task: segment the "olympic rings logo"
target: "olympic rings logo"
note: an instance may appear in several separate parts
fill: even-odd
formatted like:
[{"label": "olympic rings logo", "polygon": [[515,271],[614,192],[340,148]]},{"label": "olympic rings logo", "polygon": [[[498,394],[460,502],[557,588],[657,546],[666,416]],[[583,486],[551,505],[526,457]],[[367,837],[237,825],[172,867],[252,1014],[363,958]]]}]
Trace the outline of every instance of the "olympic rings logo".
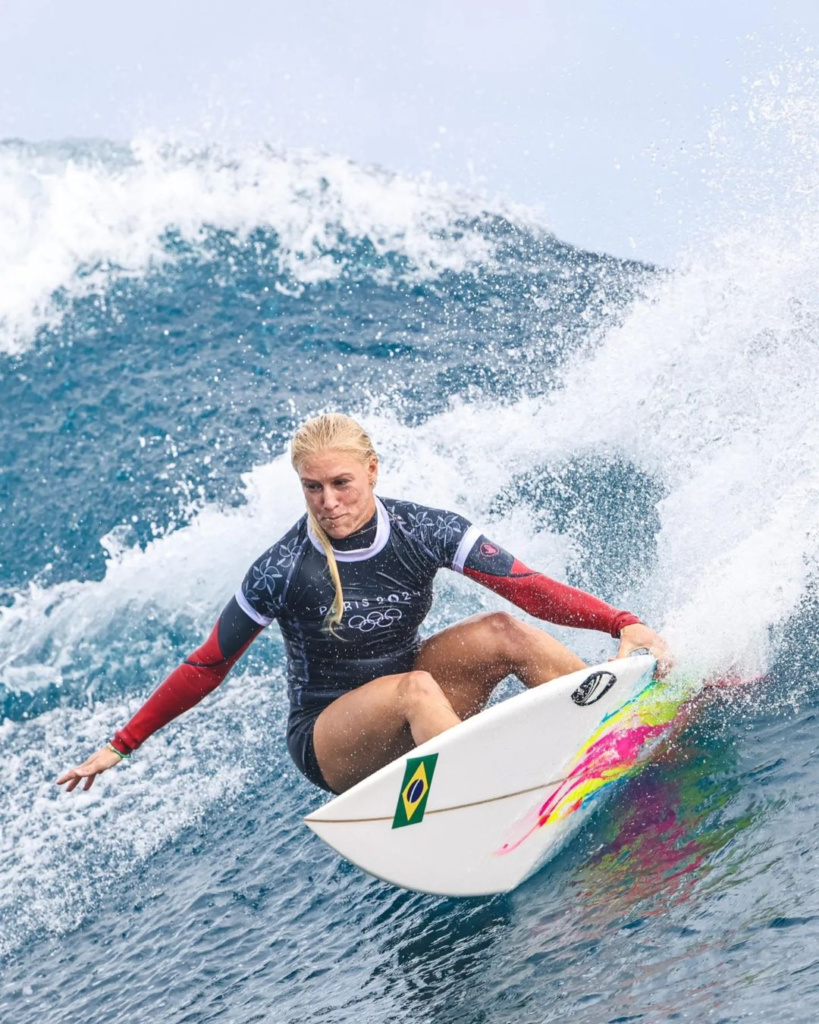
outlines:
[{"label": "olympic rings logo", "polygon": [[369,632],[377,628],[388,628],[403,617],[401,609],[390,607],[382,610],[377,609],[370,612],[366,617],[361,615],[352,616],[348,621],[347,625],[351,628],[364,632]]}]

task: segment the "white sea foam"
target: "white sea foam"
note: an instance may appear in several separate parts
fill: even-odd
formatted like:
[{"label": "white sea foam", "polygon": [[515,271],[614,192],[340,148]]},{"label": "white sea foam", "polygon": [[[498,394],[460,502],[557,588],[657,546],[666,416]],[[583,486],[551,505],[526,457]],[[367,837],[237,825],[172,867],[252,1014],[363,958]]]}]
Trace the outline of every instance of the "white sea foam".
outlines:
[{"label": "white sea foam", "polygon": [[[229,231],[242,240],[257,227],[271,229],[277,234],[276,267],[287,281],[278,287],[296,287],[362,270],[350,247],[365,240],[377,256],[393,255],[405,261],[399,275],[415,281],[434,278],[445,271],[461,271],[492,264],[495,246],[477,223],[488,213],[537,227],[534,212],[499,200],[490,202],[432,181],[429,177],[411,178],[316,152],[285,152],[262,145],[226,150],[214,146],[198,151],[144,137],[122,148],[104,144],[41,144],[5,143],[0,146],[0,352],[15,353],[29,345],[40,327],[57,324],[68,301],[91,295],[103,296],[117,277],[142,275],[173,260],[164,238],[170,230],[194,247],[202,247],[210,230]],[[388,271],[366,271],[388,280]]]},{"label": "white sea foam", "polygon": [[[102,896],[180,831],[196,823],[215,801],[239,799],[249,780],[261,772],[287,776],[292,766],[279,763],[268,736],[283,726],[284,700],[279,678],[244,678],[243,685],[224,688],[189,715],[185,725],[173,724],[151,742],[152,754],[100,777],[89,793],[66,794],[54,785],[54,779],[77,761],[79,752],[96,750],[136,706],[135,700],[101,704],[94,709],[55,709],[30,722],[6,722],[0,729],[3,750],[4,784],[0,804],[0,959],[12,952],[35,933],[60,934],[77,926]],[[135,899],[147,896],[136,889]]]},{"label": "white sea foam", "polygon": [[591,356],[574,366],[553,411],[591,445],[609,446],[663,479],[668,493],[660,506],[659,558],[653,583],[656,604],[679,651],[704,668],[723,669],[734,662],[748,671],[763,671],[770,655],[769,630],[784,622],[797,608],[819,553],[819,433],[812,396],[819,393],[819,311],[816,305],[816,282],[819,278],[819,234],[816,210],[805,205],[797,216],[763,218],[689,258],[686,268],[661,284]]},{"label": "white sea foam", "polygon": [[125,547],[106,536],[100,539],[110,554],[102,581],[70,581],[46,589],[35,583],[16,595],[11,605],[0,609],[0,636],[4,645],[0,661],[0,683],[15,693],[64,682],[63,672],[76,661],[80,652],[92,651],[102,637],[125,632],[126,625],[157,615],[170,624],[180,615],[206,628],[236,589],[248,564],[282,533],[285,523],[301,514],[294,491],[283,501],[276,496],[269,466],[248,475],[248,509],[224,510],[211,506],[201,509],[188,526],[155,539],[143,550],[139,546]]}]

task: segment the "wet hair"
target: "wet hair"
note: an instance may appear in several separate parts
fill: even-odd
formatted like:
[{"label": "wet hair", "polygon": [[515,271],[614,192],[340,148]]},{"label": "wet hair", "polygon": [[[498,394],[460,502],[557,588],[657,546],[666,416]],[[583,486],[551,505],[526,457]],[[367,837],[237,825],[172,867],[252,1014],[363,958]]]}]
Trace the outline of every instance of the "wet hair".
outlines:
[{"label": "wet hair", "polygon": [[[341,413],[328,413],[309,420],[299,428],[293,438],[291,446],[291,461],[295,470],[307,458],[329,449],[352,455],[365,465],[372,458],[378,458],[369,435],[355,420]],[[329,537],[308,506],[308,516],[312,527],[321,544],[327,558],[329,571],[335,588],[334,599],[325,619],[325,626],[331,633],[341,624],[344,606],[343,591],[337,562]]]}]

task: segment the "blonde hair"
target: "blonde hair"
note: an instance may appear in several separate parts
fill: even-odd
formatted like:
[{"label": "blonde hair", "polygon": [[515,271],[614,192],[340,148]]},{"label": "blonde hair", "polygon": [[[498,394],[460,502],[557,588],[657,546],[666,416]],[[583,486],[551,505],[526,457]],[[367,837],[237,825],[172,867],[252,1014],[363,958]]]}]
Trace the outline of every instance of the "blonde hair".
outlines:
[{"label": "blonde hair", "polygon": [[[364,429],[352,418],[340,413],[328,413],[309,420],[299,428],[293,438],[291,446],[291,463],[296,470],[305,459],[328,449],[349,453],[365,464],[372,458],[378,459],[372,441]],[[309,521],[327,557],[329,571],[335,588],[334,599],[325,619],[325,625],[331,633],[343,622],[344,596],[337,562],[329,537],[308,507]]]}]

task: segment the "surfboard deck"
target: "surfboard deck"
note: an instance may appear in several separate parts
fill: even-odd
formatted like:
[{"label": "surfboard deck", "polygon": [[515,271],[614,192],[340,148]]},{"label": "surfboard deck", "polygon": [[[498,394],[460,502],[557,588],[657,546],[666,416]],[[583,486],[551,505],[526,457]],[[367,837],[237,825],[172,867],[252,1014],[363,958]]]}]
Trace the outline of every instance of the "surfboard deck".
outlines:
[{"label": "surfboard deck", "polygon": [[657,691],[654,658],[644,655],[583,669],[498,703],[404,755],[308,815],[304,822],[322,839],[346,859],[372,875],[406,889],[449,896],[475,896],[509,891],[535,872],[561,848],[615,783],[649,756],[677,708]]}]

